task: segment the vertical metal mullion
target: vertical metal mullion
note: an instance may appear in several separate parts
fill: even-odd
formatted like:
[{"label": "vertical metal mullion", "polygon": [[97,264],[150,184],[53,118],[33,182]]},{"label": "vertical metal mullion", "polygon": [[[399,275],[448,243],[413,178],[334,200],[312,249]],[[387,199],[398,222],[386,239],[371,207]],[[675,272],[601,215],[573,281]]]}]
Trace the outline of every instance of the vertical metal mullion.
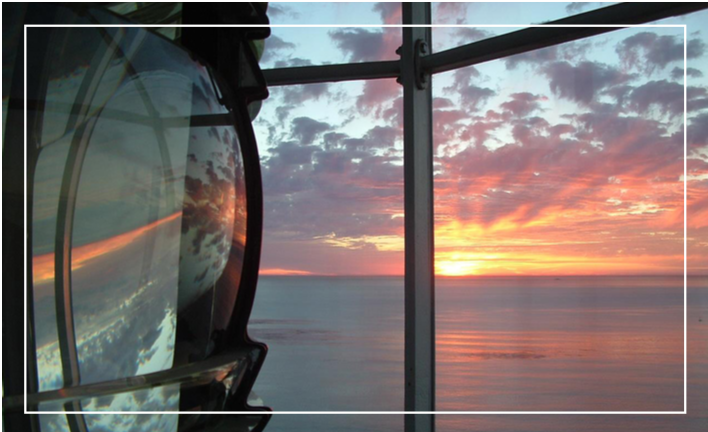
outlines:
[{"label": "vertical metal mullion", "polygon": [[[426,43],[429,51],[431,44],[431,27],[404,27],[401,54],[401,79],[404,89],[404,185],[405,231],[405,411],[434,411],[435,389],[435,335],[434,324],[433,219],[432,107],[431,76],[425,77],[421,86],[419,62],[416,58],[416,51],[422,42]],[[404,2],[403,7],[403,24],[431,24],[431,3],[414,3]],[[430,414],[421,415],[407,414],[405,418],[405,432],[432,432],[434,428],[434,416]]]}]

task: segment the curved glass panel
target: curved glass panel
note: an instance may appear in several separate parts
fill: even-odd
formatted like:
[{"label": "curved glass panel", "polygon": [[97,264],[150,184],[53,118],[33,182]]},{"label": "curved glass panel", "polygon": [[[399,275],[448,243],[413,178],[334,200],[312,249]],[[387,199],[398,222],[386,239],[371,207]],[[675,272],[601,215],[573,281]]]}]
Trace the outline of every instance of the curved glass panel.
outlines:
[{"label": "curved glass panel", "polygon": [[[49,40],[45,57],[29,59],[31,65],[44,68],[45,99],[34,103],[41,114],[41,126],[36,131],[38,149],[32,201],[32,275],[39,392],[159,372],[204,359],[212,353],[219,336],[231,319],[243,262],[246,237],[246,197],[245,174],[238,136],[212,73],[177,46],[140,28],[94,28],[29,28],[28,52],[33,52],[33,41]],[[180,387],[174,385],[76,402],[71,410],[163,410],[190,409],[191,398],[180,401]],[[172,430],[173,421],[152,423],[151,430]],[[43,429],[53,430],[55,421],[42,415]],[[229,283],[218,283],[228,264]]]}]

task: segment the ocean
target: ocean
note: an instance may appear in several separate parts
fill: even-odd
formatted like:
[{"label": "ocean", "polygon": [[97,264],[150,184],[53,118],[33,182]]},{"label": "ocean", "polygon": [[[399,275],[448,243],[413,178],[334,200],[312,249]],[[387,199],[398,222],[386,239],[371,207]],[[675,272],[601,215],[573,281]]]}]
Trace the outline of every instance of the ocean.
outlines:
[{"label": "ocean", "polygon": [[[436,285],[436,410],[449,411],[682,411],[684,406],[684,294],[682,276],[626,277],[517,277],[437,278]],[[250,336],[269,345],[268,356],[254,388],[256,394],[275,411],[403,411],[404,325],[403,279],[399,277],[309,277],[261,276],[249,328]],[[688,414],[600,415],[436,415],[437,431],[667,431],[708,431],[708,277],[689,278],[687,319],[688,389]],[[266,431],[394,431],[403,429],[403,415],[274,415]]]}]

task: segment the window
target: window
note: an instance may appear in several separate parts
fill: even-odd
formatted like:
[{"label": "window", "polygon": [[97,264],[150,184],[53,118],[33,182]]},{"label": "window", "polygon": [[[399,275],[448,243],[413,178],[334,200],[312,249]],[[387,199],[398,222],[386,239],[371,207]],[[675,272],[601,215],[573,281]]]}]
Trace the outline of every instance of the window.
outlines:
[{"label": "window", "polygon": [[[683,225],[682,186],[688,188],[691,269],[705,274],[701,193],[705,188],[705,41],[693,30],[704,17],[701,4],[620,4],[561,19],[561,23],[641,23],[676,16],[688,22],[687,69],[681,68],[683,32],[671,30],[541,28],[503,31],[437,31],[432,45],[429,28],[324,29],[276,34],[266,43],[265,72],[273,93],[257,120],[265,194],[265,232],[260,288],[249,328],[273,350],[254,389],[277,410],[558,410],[683,411],[684,374],[681,331],[681,287]],[[248,257],[255,194],[247,170],[258,165],[244,130],[246,94],[234,111],[222,75],[153,33],[109,30],[85,46],[92,55],[60,56],[46,81],[46,97],[35,98],[29,117],[41,113],[33,180],[43,193],[32,197],[33,308],[38,348],[37,366],[40,390],[51,391],[144,375],[196,363],[234,348],[229,336],[238,333],[248,346],[245,318],[236,331],[229,323],[232,302],[242,297],[241,273],[257,267]],[[377,23],[468,22],[461,5],[430,4],[324,5],[321,13]],[[422,415],[317,419],[322,430],[342,426],[415,430],[468,430],[470,417]],[[691,382],[690,365],[706,365],[700,348],[704,309],[699,306],[706,278],[689,278],[688,321],[689,399],[700,401],[705,391],[699,376]],[[591,418],[604,428],[696,427],[706,419],[689,410],[688,416]],[[162,386],[160,406],[233,408],[222,399]],[[157,390],[115,398],[71,399],[72,408],[147,406]],[[271,16],[284,20],[315,19],[311,6],[271,4]],[[682,178],[683,75],[688,76],[688,175]],[[42,431],[81,420],[100,428],[100,416],[43,417]],[[555,423],[536,415],[530,429],[578,428],[578,416],[564,416]],[[477,426],[489,429],[519,428],[522,417],[484,417]],[[533,10],[544,19],[575,14],[584,6],[569,4]],[[245,366],[249,391],[264,356],[263,347],[251,344],[256,359]],[[277,416],[271,427],[305,429],[307,417]],[[49,46],[71,43],[73,28],[54,39],[38,31]],[[115,315],[114,303],[143,308]],[[167,431],[177,427],[170,419],[151,417]],[[119,345],[112,344],[114,323],[123,329]],[[102,243],[127,235],[118,250]],[[43,277],[52,274],[54,285],[41,292]],[[254,287],[241,310],[248,318]],[[171,38],[182,39],[186,33],[160,30]],[[110,222],[93,229],[102,211]],[[92,362],[93,351],[114,363]],[[318,38],[327,42],[300,50]],[[83,69],[85,57],[97,64]],[[585,272],[606,275],[587,279]]]}]

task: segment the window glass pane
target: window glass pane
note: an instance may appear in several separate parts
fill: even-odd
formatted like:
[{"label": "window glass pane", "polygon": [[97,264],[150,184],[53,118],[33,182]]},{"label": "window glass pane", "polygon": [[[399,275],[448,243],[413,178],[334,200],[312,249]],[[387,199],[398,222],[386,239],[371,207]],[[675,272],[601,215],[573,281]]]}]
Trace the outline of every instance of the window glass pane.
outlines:
[{"label": "window glass pane", "polygon": [[[683,407],[683,83],[683,28],[634,28],[495,61],[434,77],[436,259],[437,409],[488,411],[682,411]],[[705,90],[689,88],[688,105],[704,106]],[[693,58],[704,57],[704,44],[691,34],[689,44],[699,47]],[[464,430],[454,419],[440,419],[446,430]],[[480,420],[481,428],[503,427],[492,418]],[[559,421],[565,431],[576,420],[569,416]]]},{"label": "window glass pane", "polygon": [[[334,28],[285,28],[273,27],[271,36],[265,40],[265,49],[261,64],[263,68],[305,66],[310,65],[387,60],[396,60],[400,57],[394,52],[401,44],[401,28],[350,27]],[[268,15],[272,24],[335,24],[339,25],[384,24],[398,24],[402,21],[400,3],[286,3],[270,2],[268,10]]]},{"label": "window glass pane", "polygon": [[[432,19],[433,24],[474,25],[492,25],[496,24],[509,25],[540,24],[616,4],[618,2],[526,2],[522,3],[514,2],[433,2]],[[433,43],[434,51],[440,51],[484,39],[518,30],[523,27],[463,27],[453,28],[433,27]]]},{"label": "window glass pane", "polygon": [[[249,328],[250,334],[269,345],[269,353],[253,390],[274,410],[326,411],[341,410],[403,410],[403,188],[401,114],[401,87],[393,80],[376,80],[367,82],[320,84],[271,88],[271,95],[254,123],[261,154],[265,202],[264,239],[258,290]],[[360,419],[362,425],[376,429],[395,420],[370,417]],[[339,418],[321,419],[330,429],[341,423]],[[295,425],[306,419],[288,418]]]}]

